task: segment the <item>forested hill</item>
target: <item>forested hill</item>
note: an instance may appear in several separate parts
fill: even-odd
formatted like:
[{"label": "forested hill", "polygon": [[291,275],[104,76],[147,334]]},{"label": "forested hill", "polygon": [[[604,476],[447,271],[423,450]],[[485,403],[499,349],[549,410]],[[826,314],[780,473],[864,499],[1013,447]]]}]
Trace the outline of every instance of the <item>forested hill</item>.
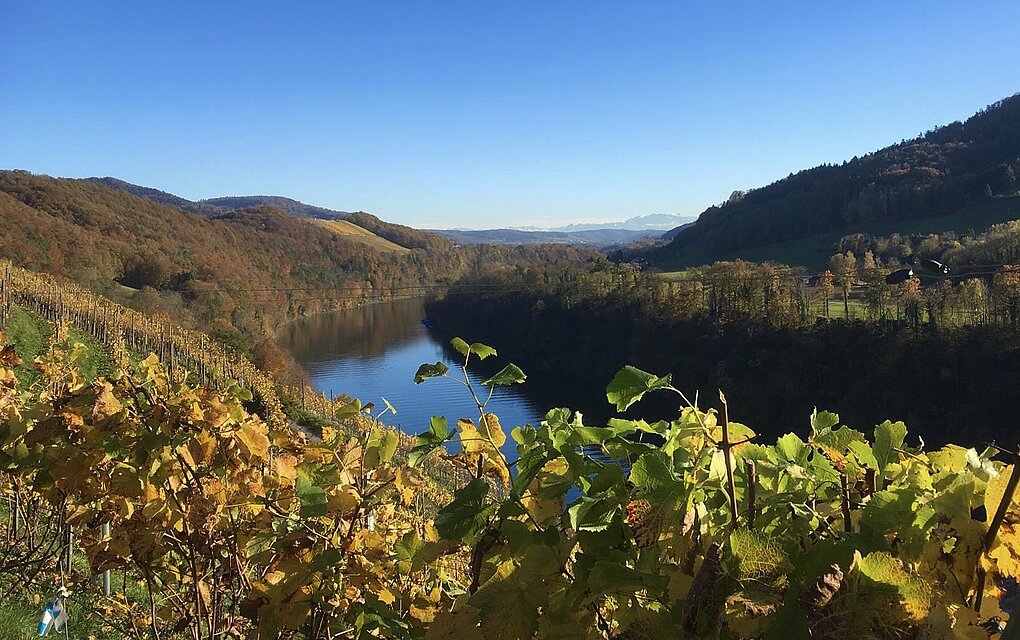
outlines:
[{"label": "forested hill", "polygon": [[292,216],[332,220],[345,220],[387,240],[409,249],[420,248],[434,250],[447,250],[453,245],[440,235],[385,221],[369,213],[339,211],[307,204],[293,199],[281,196],[232,196],[193,201],[155,189],[132,184],[115,178],[100,178],[88,178],[87,181],[98,182],[110,187],[144,197],[158,203],[172,205],[181,209],[213,216],[226,211],[233,211],[253,207],[270,206],[278,208]]},{"label": "forested hill", "polygon": [[1020,93],[986,108],[964,122],[955,122],[927,134],[836,165],[824,165],[801,171],[765,187],[745,192],[735,192],[726,203],[708,208],[693,225],[679,233],[670,244],[653,252],[655,261],[688,261],[696,254],[702,262],[737,255],[740,251],[829,232],[850,234],[870,224],[897,222],[950,214],[969,206],[992,202],[995,197],[1016,195],[1020,187]]},{"label": "forested hill", "polygon": [[257,195],[253,196],[231,196],[206,199],[199,201],[200,203],[222,209],[233,210],[256,206],[277,206],[289,214],[301,217],[330,218],[343,216],[345,212],[337,211],[308,204],[289,198],[281,196],[270,196]]},{"label": "forested hill", "polygon": [[385,221],[369,213],[338,211],[307,204],[293,199],[280,196],[233,196],[202,200],[198,204],[214,206],[226,210],[235,210],[255,206],[276,206],[293,216],[323,219],[335,219],[348,221],[385,239],[410,249],[418,248],[437,250],[450,248],[452,244],[440,235]]},{"label": "forested hill", "polygon": [[188,211],[210,214],[214,214],[220,211],[218,207],[188,200],[180,196],[153,188],[134,184],[112,177],[94,177],[84,179],[91,182],[99,183],[112,188],[125,191],[148,199],[160,204],[170,205]]},{"label": "forested hill", "polygon": [[[565,246],[453,248],[445,239],[428,248],[414,248],[414,233],[402,238],[403,228],[393,224],[391,231],[396,243],[413,247],[407,252],[383,251],[308,220],[289,215],[277,207],[257,207],[213,213],[188,211],[94,181],[54,178],[21,171],[0,171],[0,255],[21,267],[67,277],[91,289],[142,311],[164,313],[184,325],[207,330],[248,349],[290,318],[373,298],[406,295],[424,286],[447,281],[476,270],[555,261],[584,261],[598,256],[593,252]],[[353,214],[356,225],[386,229],[386,224],[367,214]]]}]

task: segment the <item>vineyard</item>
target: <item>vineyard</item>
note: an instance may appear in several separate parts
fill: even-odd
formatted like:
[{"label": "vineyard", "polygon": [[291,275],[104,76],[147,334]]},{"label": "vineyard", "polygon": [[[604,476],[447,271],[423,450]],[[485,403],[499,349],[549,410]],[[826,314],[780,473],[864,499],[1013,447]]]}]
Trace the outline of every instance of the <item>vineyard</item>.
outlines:
[{"label": "vineyard", "polygon": [[[870,439],[829,412],[815,412],[804,437],[791,433],[765,445],[749,427],[731,420],[725,396],[719,395],[719,410],[699,408],[664,378],[627,366],[607,385],[606,399],[622,412],[650,392],[673,394],[680,407],[674,420],[656,422],[616,419],[595,427],[568,409],[552,409],[542,423],[505,429],[485,408],[487,394],[438,364],[422,364],[414,378],[423,385],[448,377],[464,383],[479,409],[478,417],[435,418],[402,460],[396,435],[380,426],[352,435],[327,425],[320,440],[245,410],[253,395],[239,383],[203,388],[151,355],[134,364],[121,357],[115,374],[89,382],[75,369],[81,350],[56,334],[48,351],[33,362],[41,377],[26,388],[12,372],[21,359],[9,345],[0,354],[0,511],[0,599],[16,599],[68,585],[72,605],[99,617],[99,637],[148,638],[677,638],[990,638],[999,636],[1010,620],[1002,589],[1020,574],[1020,500],[1015,492],[1020,473],[1013,451],[948,446],[931,452],[912,444],[902,423],[882,423]],[[471,476],[429,514],[413,508],[428,469],[438,458]],[[495,349],[455,339],[453,346],[469,361],[497,356]],[[481,387],[522,383],[525,373],[510,363]],[[107,597],[92,577],[111,570],[116,587]],[[500,451],[509,436],[517,445],[513,461]]]},{"label": "vineyard", "polygon": [[[253,395],[254,407],[271,425],[280,426],[292,423],[283,409],[286,403],[312,416],[317,424],[329,424],[348,433],[363,433],[374,426],[360,410],[360,404],[347,397],[330,398],[306,385],[288,385],[273,379],[236,350],[210,339],[206,334],[181,328],[163,318],[149,316],[115,303],[61,278],[20,269],[7,262],[0,261],[0,329],[4,326],[12,306],[17,305],[33,312],[56,326],[71,326],[98,340],[121,362],[127,362],[131,355],[155,354],[166,365],[169,376],[186,375],[197,386],[220,390],[235,384]],[[465,483],[468,479],[456,469],[439,461],[428,469],[427,494],[432,497],[447,497],[451,488]],[[390,433],[398,439],[398,455],[404,458],[415,445],[414,439],[393,428]]]}]

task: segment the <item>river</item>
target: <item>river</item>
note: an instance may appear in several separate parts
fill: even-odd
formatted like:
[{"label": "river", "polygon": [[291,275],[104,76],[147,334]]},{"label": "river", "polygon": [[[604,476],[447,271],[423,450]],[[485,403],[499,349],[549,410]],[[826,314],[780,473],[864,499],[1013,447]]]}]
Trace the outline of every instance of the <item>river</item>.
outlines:
[{"label": "river", "polygon": [[[327,394],[346,394],[382,408],[384,398],[396,408],[397,414],[384,416],[383,421],[414,435],[426,429],[431,417],[435,415],[445,416],[453,424],[458,418],[467,417],[477,421],[478,413],[468,391],[464,387],[446,379],[430,379],[419,385],[413,383],[414,374],[420,364],[441,361],[451,368],[450,375],[460,375],[458,354],[440,341],[421,323],[425,315],[422,299],[407,299],[369,305],[303,319],[288,326],[278,337],[281,346],[289,351],[304,368],[313,387]],[[514,426],[538,423],[546,413],[526,393],[526,384],[497,388],[486,408],[498,416],[508,436],[506,453],[511,454],[513,443],[508,434]],[[483,377],[480,373],[469,372],[470,378],[476,385]]]}]

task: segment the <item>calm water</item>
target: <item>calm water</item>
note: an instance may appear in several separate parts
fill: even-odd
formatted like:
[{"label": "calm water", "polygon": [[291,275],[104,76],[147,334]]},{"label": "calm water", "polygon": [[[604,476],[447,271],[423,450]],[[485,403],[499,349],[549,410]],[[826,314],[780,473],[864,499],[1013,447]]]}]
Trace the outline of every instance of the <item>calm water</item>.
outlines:
[{"label": "calm water", "polygon": [[[447,379],[430,379],[417,386],[412,380],[419,364],[443,361],[451,368],[451,375],[460,373],[457,353],[431,336],[421,321],[425,316],[421,298],[372,305],[305,319],[290,325],[279,337],[281,346],[289,350],[307,371],[313,387],[326,393],[345,394],[383,407],[383,397],[398,410],[395,416],[386,416],[383,420],[413,435],[425,430],[432,415],[444,415],[453,424],[458,418],[467,417],[477,421],[478,413],[466,389]],[[537,425],[546,412],[524,394],[522,385],[498,388],[486,408],[497,415],[508,435],[512,427],[528,423]],[[472,372],[469,377],[476,383],[485,377]],[[514,442],[508,437],[508,454]]]}]

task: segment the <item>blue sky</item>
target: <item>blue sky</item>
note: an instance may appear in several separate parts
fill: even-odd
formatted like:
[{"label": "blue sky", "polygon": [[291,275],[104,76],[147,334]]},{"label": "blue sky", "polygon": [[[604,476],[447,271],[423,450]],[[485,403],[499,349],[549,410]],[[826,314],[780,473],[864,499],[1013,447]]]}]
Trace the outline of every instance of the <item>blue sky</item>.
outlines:
[{"label": "blue sky", "polygon": [[61,2],[0,0],[0,167],[73,177],[110,175],[195,199],[222,195],[275,194],[341,210],[368,210],[390,220],[421,227],[488,227],[619,219],[647,213],[695,214],[739,188],[757,187],[819,162],[838,162],[968,115],[1020,89],[1019,2],[905,2],[459,2]]}]

